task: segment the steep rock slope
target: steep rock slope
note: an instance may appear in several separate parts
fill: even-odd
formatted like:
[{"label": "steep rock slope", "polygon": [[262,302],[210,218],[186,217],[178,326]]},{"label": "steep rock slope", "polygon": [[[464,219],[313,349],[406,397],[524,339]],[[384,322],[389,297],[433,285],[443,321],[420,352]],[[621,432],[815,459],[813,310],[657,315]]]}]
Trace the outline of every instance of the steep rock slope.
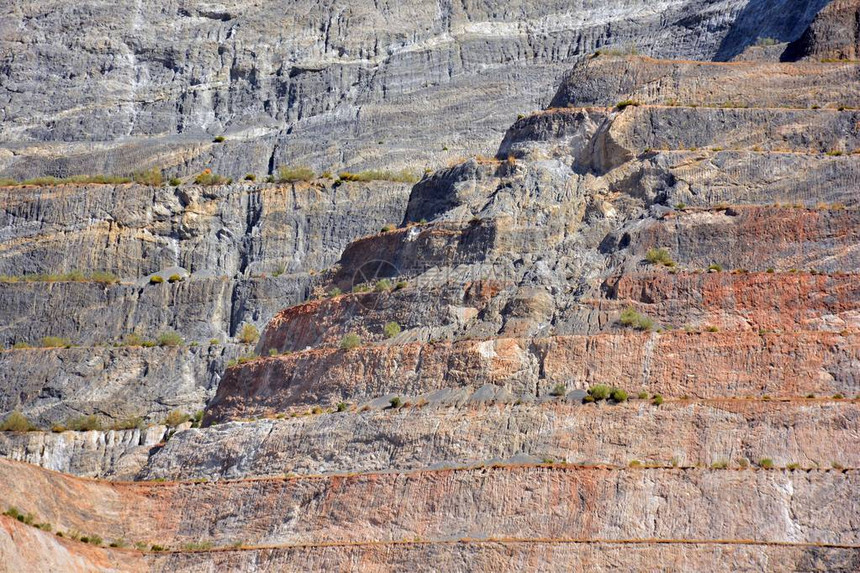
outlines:
[{"label": "steep rock slope", "polygon": [[[282,163],[308,162],[321,169],[345,166],[400,166],[413,169],[442,164],[459,154],[488,153],[512,116],[541,106],[560,74],[574,60],[599,48],[634,50],[657,56],[702,59],[726,57],[765,36],[788,42],[797,38],[826,1],[697,0],[578,2],[551,0],[504,2],[429,2],[414,0],[380,4],[365,0],[339,3],[304,0],[285,6],[278,2],[172,0],[166,3],[144,0],[124,11],[97,0],[69,4],[14,0],[0,26],[3,57],[0,174],[14,177],[125,172],[152,166],[183,174],[209,167],[236,177],[269,172]],[[226,135],[226,143],[212,143],[215,135]]]},{"label": "steep rock slope", "polygon": [[[21,564],[33,546],[52,559],[135,570],[431,569],[522,568],[549,570],[669,567],[681,570],[856,570],[860,565],[857,488],[860,390],[860,325],[855,283],[860,266],[857,192],[856,63],[698,63],[598,56],[572,69],[549,109],[522,118],[508,131],[495,159],[475,158],[427,176],[412,189],[400,226],[352,241],[334,266],[319,275],[313,299],[278,312],[255,347],[260,357],[227,367],[201,427],[178,432],[156,448],[136,477],[160,483],[121,483],[75,478],[16,462],[0,460],[0,498],[64,533],[63,542],[31,527],[12,545],[19,526],[3,517],[0,541]],[[102,549],[64,541],[72,532],[136,546],[136,551]]]}]

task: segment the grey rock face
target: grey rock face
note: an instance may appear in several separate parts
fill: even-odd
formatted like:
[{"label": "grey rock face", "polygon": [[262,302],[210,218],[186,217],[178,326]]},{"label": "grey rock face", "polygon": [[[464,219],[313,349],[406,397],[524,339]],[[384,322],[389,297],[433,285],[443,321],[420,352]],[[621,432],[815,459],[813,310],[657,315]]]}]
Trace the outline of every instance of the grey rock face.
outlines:
[{"label": "grey rock face", "polygon": [[40,432],[16,433],[0,433],[0,456],[41,466],[48,469],[85,477],[118,479],[123,480],[132,479],[147,462],[155,445],[165,439],[168,429],[164,426],[153,426],[148,428],[118,431],[100,431],[49,433]]},{"label": "grey rock face", "polygon": [[[16,0],[8,5],[0,33],[6,64],[2,70],[0,174],[21,177],[41,174],[124,173],[152,166],[183,174],[209,167],[235,177],[269,172],[279,164],[301,162],[324,168],[343,166],[393,166],[417,169],[446,162],[459,155],[490,152],[514,115],[544,106],[559,74],[578,58],[600,48],[632,49],[654,56],[705,60],[739,51],[762,35],[789,41],[798,37],[825,1],[782,0],[775,5],[757,0],[671,0],[656,7],[642,0],[615,0],[599,4],[553,0],[477,3],[407,1],[383,8],[366,0],[336,3],[302,0],[289,6],[269,0],[254,5],[233,1],[215,5],[198,1],[142,2],[127,10],[95,0],[43,9],[35,0]],[[223,144],[212,143],[214,134],[228,138]]]},{"label": "grey rock face", "polygon": [[[410,184],[385,182],[342,183],[320,180],[316,182],[280,185],[156,188],[133,185],[104,185],[10,188],[0,190],[5,207],[0,217],[0,273],[7,276],[0,284],[0,341],[5,347],[20,342],[38,345],[43,337],[61,337],[76,345],[113,344],[133,333],[150,340],[167,331],[177,331],[185,340],[205,347],[178,350],[93,348],[14,351],[0,355],[0,414],[18,408],[39,424],[50,425],[78,415],[96,413],[110,420],[140,415],[158,421],[171,409],[200,410],[216,387],[225,363],[253,348],[209,347],[211,338],[223,342],[237,336],[246,323],[262,328],[278,310],[305,300],[311,291],[315,273],[334,263],[347,243],[402,219]],[[27,274],[106,271],[122,277],[120,284],[105,285],[94,282],[14,282]],[[174,283],[150,284],[149,277],[175,274],[186,278]]]},{"label": "grey rock face", "polygon": [[[781,466],[792,462],[827,467],[834,459],[852,468],[860,459],[860,451],[846,450],[840,445],[853,438],[853,426],[860,418],[860,408],[855,404],[800,405],[782,404],[775,408],[767,404],[668,404],[658,408],[645,400],[617,406],[548,403],[536,405],[503,406],[495,403],[479,406],[456,407],[446,404],[396,410],[332,413],[287,419],[225,424],[180,432],[153,456],[139,477],[143,479],[216,479],[282,475],[286,473],[309,474],[461,467],[476,464],[548,460],[626,466],[634,454],[656,464],[705,465],[742,458],[755,461],[768,456]],[[672,440],[652,440],[655,434],[672,435]],[[591,440],[592,436],[612,436],[611,441]],[[796,439],[785,439],[786,424]]]},{"label": "grey rock face", "polygon": [[228,361],[252,350],[240,344],[208,347],[146,348],[138,347],[118,348],[92,347],[86,348],[17,350],[0,353],[0,412],[19,410],[33,422],[44,427],[65,423],[70,419],[83,415],[95,414],[104,420],[122,420],[139,416],[150,422],[160,422],[170,411],[179,410],[192,413],[203,408],[216,389]]}]

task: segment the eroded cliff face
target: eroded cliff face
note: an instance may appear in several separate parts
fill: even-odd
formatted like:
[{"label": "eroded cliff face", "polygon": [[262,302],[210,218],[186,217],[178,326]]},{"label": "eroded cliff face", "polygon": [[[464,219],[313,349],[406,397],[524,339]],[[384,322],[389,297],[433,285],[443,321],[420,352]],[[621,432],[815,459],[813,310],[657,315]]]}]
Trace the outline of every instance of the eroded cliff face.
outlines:
[{"label": "eroded cliff face", "polygon": [[[270,172],[281,163],[308,163],[319,169],[378,166],[418,169],[442,164],[465,154],[490,153],[513,116],[544,106],[559,76],[576,59],[600,49],[638,50],[649,55],[695,59],[728,58],[763,36],[786,42],[797,38],[826,1],[674,0],[659,3],[625,0],[600,3],[549,0],[506,2],[430,2],[411,0],[381,5],[367,0],[334,3],[304,0],[286,6],[278,2],[142,1],[124,11],[99,1],[69,4],[17,0],[9,4],[0,33],[5,61],[0,75],[3,79],[0,174],[13,177],[130,172],[151,165],[181,175],[209,167],[234,177]],[[212,143],[217,134],[228,138],[223,144]]]},{"label": "eroded cliff face", "polygon": [[[744,59],[730,64],[597,55],[569,69],[549,108],[522,117],[509,128],[493,158],[477,157],[425,175],[412,189],[338,183],[134,191],[174,206],[158,216],[123,217],[109,271],[140,278],[107,287],[74,282],[50,285],[72,316],[97,316],[118,335],[128,332],[119,317],[132,316],[152,330],[172,321],[194,338],[235,331],[245,319],[214,310],[232,288],[231,305],[272,309],[252,357],[249,345],[198,342],[196,347],[15,349],[1,355],[11,365],[0,398],[47,424],[52,417],[91,412],[113,419],[171,411],[207,399],[202,427],[170,430],[6,435],[0,443],[0,464],[0,495],[42,529],[0,516],[0,545],[20,567],[172,571],[344,569],[348,570],[611,569],[854,571],[860,566],[856,492],[860,459],[860,248],[858,198],[860,76],[856,62],[764,62]],[[73,239],[88,232],[83,213],[67,247],[26,221],[48,221],[70,187],[18,205],[9,191],[13,237],[2,264],[59,273],[53,250],[90,260]],[[787,24],[750,4],[736,17],[733,35],[768,22],[773,31]],[[146,276],[179,259],[193,272],[185,282],[149,286]],[[5,285],[17,309],[40,304],[29,282]],[[295,264],[272,277],[271,265],[287,253]],[[74,319],[55,319],[58,330],[85,333]],[[178,259],[162,256],[164,237],[176,240]],[[5,335],[13,338],[36,329],[13,322]],[[834,21],[834,9],[822,11],[813,27]],[[238,213],[253,214],[237,239]],[[169,374],[184,368],[189,377],[178,383]],[[790,1],[769,7],[791,13]]]}]

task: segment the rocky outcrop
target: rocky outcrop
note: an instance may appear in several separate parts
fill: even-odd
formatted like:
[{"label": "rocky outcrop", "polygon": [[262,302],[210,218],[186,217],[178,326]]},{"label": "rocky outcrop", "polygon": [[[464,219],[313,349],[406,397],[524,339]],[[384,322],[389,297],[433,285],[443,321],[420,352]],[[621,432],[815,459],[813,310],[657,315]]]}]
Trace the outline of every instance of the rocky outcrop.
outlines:
[{"label": "rocky outcrop", "polygon": [[[654,56],[707,59],[753,44],[760,35],[794,41],[826,1],[782,0],[775,5],[754,0],[672,0],[655,9],[652,3],[626,0],[576,7],[548,0],[474,4],[444,2],[439,5],[411,0],[389,10],[365,0],[343,6],[304,0],[284,11],[278,2],[212,4],[198,1],[164,4],[147,0],[120,14],[96,2],[57,6],[47,13],[33,0],[15,0],[0,34],[8,62],[2,72],[4,87],[1,174],[15,176],[122,173],[153,166],[181,175],[210,168],[237,178],[249,172],[260,175],[286,163],[311,163],[320,170],[345,166],[398,166],[420,171],[426,164],[437,166],[459,156],[490,152],[513,116],[543,106],[558,77],[576,59],[600,49],[636,50]],[[227,137],[224,143],[212,143],[217,134]]]},{"label": "rocky outcrop", "polygon": [[[140,416],[157,423],[173,408],[191,412],[202,409],[214,391],[226,363],[252,349],[220,345],[239,335],[245,325],[263,326],[279,309],[305,300],[312,292],[313,274],[335,262],[342,248],[351,240],[402,219],[409,184],[379,181],[340,183],[322,179],[315,182],[277,185],[150,187],[135,185],[81,185],[0,188],[3,198],[0,297],[0,341],[5,345],[23,343],[39,346],[44,337],[54,337],[83,348],[66,350],[32,348],[0,354],[0,413],[18,408],[45,428],[79,415],[98,414],[107,422]],[[177,332],[186,342],[202,346],[177,350],[95,348],[125,342],[131,334],[151,342],[164,332]],[[69,281],[63,276],[75,270],[86,276],[97,270],[121,277],[117,284],[89,280]],[[150,284],[150,275],[166,277],[180,273],[184,280]],[[45,278],[27,279],[29,273],[48,274]]]},{"label": "rocky outcrop", "polygon": [[[860,466],[860,452],[843,446],[858,437],[858,402],[820,400],[786,401],[734,400],[699,402],[668,400],[658,408],[647,399],[616,406],[581,405],[576,392],[566,401],[558,397],[537,403],[505,404],[502,397],[493,396],[485,388],[473,393],[438,393],[401,410],[391,409],[388,404],[324,414],[229,424],[180,432],[154,455],[139,477],[143,479],[211,479],[298,474],[339,473],[506,464],[550,460],[578,464],[603,464],[626,467],[634,459],[647,464],[690,466],[724,464],[734,466],[767,458],[779,466],[828,467],[835,463],[848,467]],[[654,439],[657,435],[672,436],[671,440]]]},{"label": "rocky outcrop", "polygon": [[860,56],[860,3],[856,0],[835,0],[827,5],[816,17],[800,38],[790,44],[781,57],[787,61],[795,61],[802,58],[832,60],[857,60]]},{"label": "rocky outcrop", "polygon": [[[858,478],[856,471],[779,471],[687,469],[622,469],[531,466],[355,475],[351,476],[265,479],[211,483],[153,484],[113,484],[75,479],[15,462],[1,461],[0,493],[56,528],[75,529],[115,540],[120,534],[126,541],[154,543],[169,547],[206,542],[222,547],[240,540],[247,545],[279,545],[321,542],[350,543],[423,539],[452,540],[463,538],[575,539],[645,540],[654,539],[747,540],[791,543],[800,541],[855,546],[860,541],[850,523],[856,507],[850,500]],[[76,497],[88,500],[88,507],[72,513],[66,510]],[[830,503],[827,513],[818,510],[823,500],[841,500],[845,503]],[[408,500],[409,512],[397,511],[403,499]],[[660,519],[664,513],[678,517],[673,520]]]},{"label": "rocky outcrop", "polygon": [[151,453],[168,435],[168,428],[164,426],[153,426],[143,429],[123,430],[50,433],[42,432],[12,433],[0,433],[0,456],[41,466],[48,469],[85,477],[94,477],[116,479],[133,479],[147,462]]},{"label": "rocky outcrop", "polygon": [[[521,118],[509,131],[495,156],[475,158],[424,176],[400,207],[399,228],[375,226],[351,243],[306,285],[305,301],[279,312],[266,328],[252,356],[227,365],[200,427],[178,432],[153,454],[131,482],[85,480],[6,460],[0,461],[0,497],[57,528],[136,544],[133,566],[153,570],[319,568],[407,568],[443,567],[556,570],[575,562],[585,569],[633,568],[851,570],[857,566],[858,404],[860,361],[856,275],[860,270],[857,171],[856,65],[850,64],[762,64],[748,61],[755,49],[728,66],[600,55],[574,70],[558,93],[559,106]],[[824,3],[744,3],[725,39],[767,30],[784,43],[800,26],[796,14],[812,17]],[[161,405],[175,384],[146,393],[125,382],[133,401]],[[40,385],[30,385],[26,397],[33,409],[47,404]],[[719,2],[684,25],[693,29],[724,7]],[[103,385],[87,399],[119,409]],[[122,456],[119,446],[101,455],[103,468]],[[717,56],[735,57],[744,46],[722,46]],[[56,411],[79,397],[73,395],[51,404]],[[247,280],[250,272],[236,270],[234,280]],[[719,101],[735,91],[740,103]],[[288,273],[311,276],[308,266]],[[111,559],[109,550],[90,558]]]},{"label": "rocky outcrop", "polygon": [[149,422],[160,423],[169,412],[176,410],[190,414],[202,409],[214,393],[228,362],[250,352],[251,347],[231,344],[193,347],[91,347],[87,348],[14,350],[0,353],[0,410],[7,412],[18,410],[39,426],[46,428],[83,416],[94,414],[107,426],[130,419],[140,417]]}]

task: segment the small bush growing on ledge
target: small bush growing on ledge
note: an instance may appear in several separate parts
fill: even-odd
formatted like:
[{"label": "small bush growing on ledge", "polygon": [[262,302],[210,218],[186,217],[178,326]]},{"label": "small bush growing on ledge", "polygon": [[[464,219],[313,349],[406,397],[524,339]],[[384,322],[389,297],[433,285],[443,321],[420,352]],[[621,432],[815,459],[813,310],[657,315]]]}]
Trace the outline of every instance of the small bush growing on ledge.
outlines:
[{"label": "small bush growing on ledge", "polygon": [[610,397],[614,402],[619,403],[627,401],[628,397],[628,393],[622,389],[616,388],[612,388],[610,393]]},{"label": "small bush growing on ledge", "polygon": [[133,417],[115,422],[111,427],[112,430],[131,430],[141,428],[144,426],[142,417]]},{"label": "small bush growing on ledge", "polygon": [[659,406],[663,404],[664,400],[661,394],[655,394],[653,398],[652,402],[655,406]]},{"label": "small bush growing on ledge", "polygon": [[160,284],[164,282],[164,279],[159,275],[152,275],[154,276],[150,277],[149,282],[151,284]]},{"label": "small bush growing on ledge", "polygon": [[391,398],[389,402],[392,409],[396,409],[400,408],[403,404],[401,398],[397,396],[396,396],[392,398]]},{"label": "small bush growing on ledge", "polygon": [[160,334],[157,339],[157,345],[165,347],[174,347],[179,346],[183,344],[183,339],[179,333],[172,331],[167,331]]},{"label": "small bush growing on ledge", "polygon": [[37,429],[23,414],[16,410],[10,413],[2,423],[0,423],[0,431],[23,432],[33,431]]},{"label": "small bush growing on ledge", "polygon": [[361,182],[374,181],[386,181],[408,183],[414,183],[418,181],[418,177],[407,170],[398,171],[398,172],[374,170],[367,170],[360,172],[349,172],[347,171],[339,173],[339,179],[342,181]]},{"label": "small bush growing on ledge", "polygon": [[255,182],[256,180],[256,175],[249,173],[250,174],[246,174],[244,178],[245,181]]},{"label": "small bush growing on ledge", "polygon": [[178,187],[182,185],[182,180],[178,178],[174,177],[169,180],[169,185],[174,187]]},{"label": "small bush growing on ledge", "polygon": [[176,427],[190,420],[192,418],[187,414],[183,413],[179,410],[175,410],[170,412],[164,421],[164,425],[171,427]]},{"label": "small bush growing on ledge", "polygon": [[65,425],[69,430],[78,431],[85,431],[102,430],[103,426],[97,416],[93,414],[86,416],[82,416],[71,420]]},{"label": "small bush growing on ledge", "polygon": [[772,469],[774,466],[772,459],[766,458],[760,460],[758,465],[762,468],[765,469]]},{"label": "small bush growing on ledge", "polygon": [[71,342],[66,338],[57,337],[53,336],[47,336],[42,338],[40,346],[44,348],[71,348]]},{"label": "small bush growing on ledge", "polygon": [[181,275],[177,274],[173,274],[169,276],[168,281],[168,282],[172,284],[173,283],[180,282],[184,279]]},{"label": "small bush growing on ledge", "polygon": [[596,401],[604,400],[610,397],[611,389],[609,386],[603,384],[599,384],[591,387],[588,391],[588,395]]},{"label": "small bush growing on ledge", "polygon": [[400,325],[396,322],[391,321],[385,324],[383,331],[385,337],[390,339],[395,337],[401,333],[401,329]]},{"label": "small bush growing on ledge", "polygon": [[160,170],[154,167],[144,171],[135,172],[132,177],[134,182],[141,185],[155,186],[158,187],[163,184],[163,176]]},{"label": "small bush growing on ledge", "polygon": [[245,324],[242,328],[238,338],[241,343],[246,344],[252,344],[256,343],[259,339],[260,335],[259,331],[255,325],[251,324]]},{"label": "small bush growing on ledge", "polygon": [[383,278],[383,279],[379,280],[374,287],[375,292],[383,292],[390,291],[392,288],[391,280]]},{"label": "small bush growing on ledge", "polygon": [[646,261],[652,264],[658,264],[673,268],[676,264],[666,249],[662,248],[652,248],[647,251],[646,256]]},{"label": "small bush growing on ledge", "polygon": [[344,350],[349,350],[357,348],[361,345],[361,338],[357,334],[353,333],[347,333],[342,339],[340,344],[340,348]]},{"label": "small bush growing on ledge", "polygon": [[565,395],[567,390],[565,385],[561,383],[557,383],[553,388],[550,393],[551,396],[561,397]]},{"label": "small bush growing on ledge", "polygon": [[214,136],[213,141],[215,143],[222,143],[227,140],[226,139],[223,135],[219,135],[215,137]]},{"label": "small bush growing on ledge", "polygon": [[345,402],[340,402],[337,404],[336,411],[339,412],[345,412],[348,408],[348,404]]},{"label": "small bush growing on ledge", "polygon": [[631,307],[629,307],[623,311],[620,317],[620,323],[624,326],[633,328],[642,331],[650,331],[654,329],[655,325],[653,320],[639,313]]},{"label": "small bush growing on ledge", "polygon": [[233,181],[228,178],[212,173],[210,169],[206,169],[195,178],[194,182],[198,185],[208,186],[223,185],[231,183]]},{"label": "small bush growing on ledge", "polygon": [[617,103],[615,107],[620,111],[632,106],[635,107],[640,105],[640,102],[633,100],[627,99],[629,100],[624,100]]},{"label": "small bush growing on ledge", "polygon": [[711,264],[708,268],[708,271],[718,272],[722,272],[723,271],[723,267],[719,264],[717,263],[713,263],[715,264]]},{"label": "small bush growing on ledge", "polygon": [[289,183],[301,181],[310,181],[314,179],[315,175],[314,171],[308,167],[304,166],[293,167],[285,166],[281,166],[278,170],[278,182],[283,183]]}]

